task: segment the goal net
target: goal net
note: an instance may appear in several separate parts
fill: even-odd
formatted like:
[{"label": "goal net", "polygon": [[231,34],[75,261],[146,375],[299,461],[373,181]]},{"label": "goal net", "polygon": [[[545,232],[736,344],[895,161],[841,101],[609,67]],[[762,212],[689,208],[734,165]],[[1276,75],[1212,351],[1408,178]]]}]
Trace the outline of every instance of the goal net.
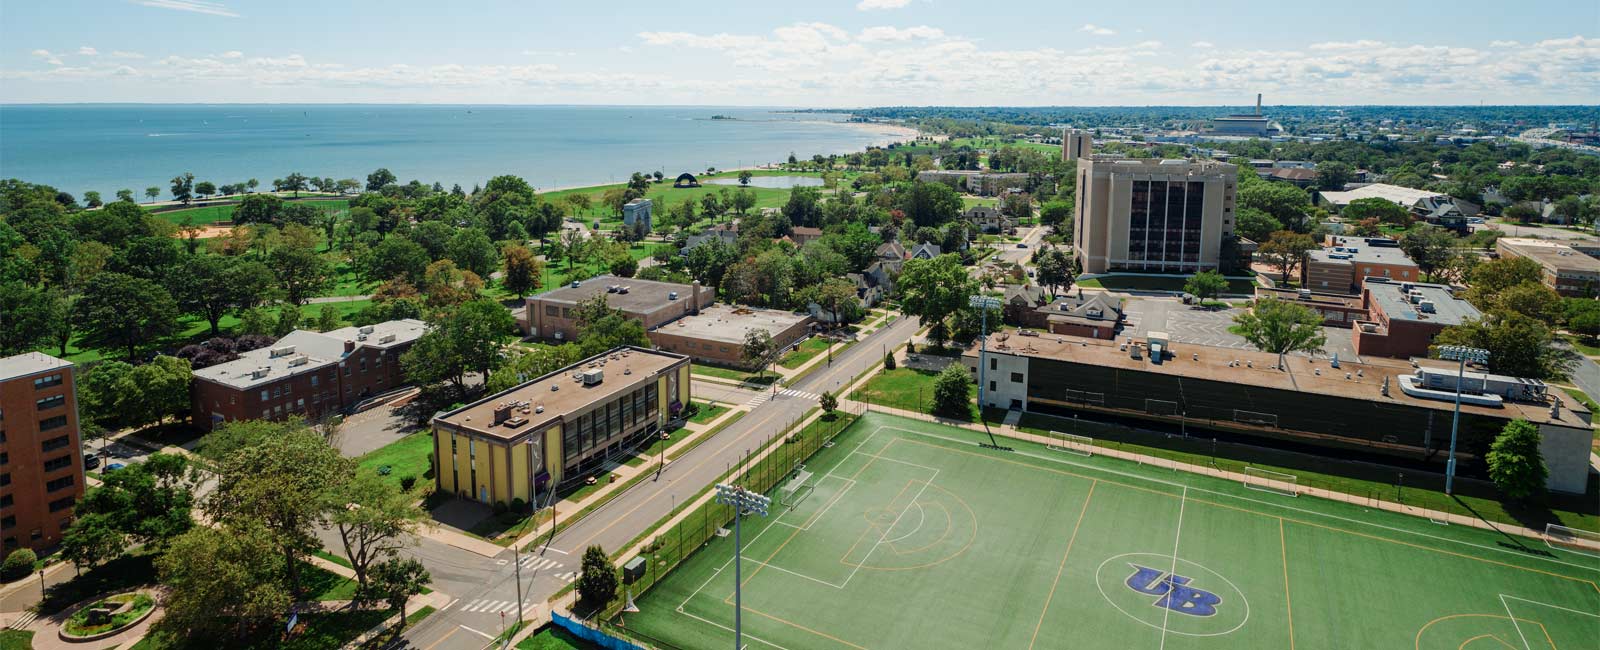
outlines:
[{"label": "goal net", "polygon": [[779,504],[786,508],[791,510],[813,491],[814,487],[811,482],[812,473],[802,469],[797,472],[795,476],[781,487],[778,492]]},{"label": "goal net", "polygon": [[1545,532],[1545,541],[1549,547],[1560,549],[1595,557],[1600,557],[1600,533],[1576,529],[1554,524],[1547,524]]},{"label": "goal net", "polygon": [[1171,416],[1179,414],[1179,405],[1177,401],[1162,400],[1147,398],[1145,400],[1145,411],[1150,414]]},{"label": "goal net", "polygon": [[1233,413],[1233,419],[1238,422],[1249,424],[1254,424],[1274,427],[1278,427],[1278,414],[1257,412],[1236,409]]},{"label": "goal net", "polygon": [[1245,477],[1243,484],[1248,488],[1292,497],[1297,496],[1297,475],[1262,469],[1247,465],[1242,472]]},{"label": "goal net", "polygon": [[1093,456],[1093,439],[1087,436],[1050,431],[1049,435],[1050,441],[1048,445],[1050,449],[1085,456]]}]

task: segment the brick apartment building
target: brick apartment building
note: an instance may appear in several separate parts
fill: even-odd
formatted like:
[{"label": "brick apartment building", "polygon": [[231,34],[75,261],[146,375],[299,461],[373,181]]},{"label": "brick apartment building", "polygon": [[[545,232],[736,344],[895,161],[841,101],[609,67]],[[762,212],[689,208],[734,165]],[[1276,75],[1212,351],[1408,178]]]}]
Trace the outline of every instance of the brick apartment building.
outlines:
[{"label": "brick apartment building", "polygon": [[196,370],[192,389],[192,420],[196,426],[211,429],[224,422],[252,419],[278,420],[297,415],[310,419],[352,408],[364,400],[404,385],[406,380],[398,359],[427,328],[423,321],[404,319],[360,327],[348,327],[324,333],[296,330],[271,346],[243,353],[239,359]]},{"label": "brick apartment building", "polygon": [[1353,294],[1360,294],[1362,279],[1370,277],[1379,277],[1401,282],[1421,281],[1420,268],[1391,240],[1375,238],[1343,237],[1333,236],[1325,249],[1310,252],[1302,267],[1301,286],[1319,292]]},{"label": "brick apartment building", "polygon": [[648,332],[649,339],[660,349],[690,356],[696,360],[713,364],[743,367],[748,365],[743,358],[743,347],[746,333],[751,330],[766,330],[771,334],[776,348],[780,350],[796,343],[808,334],[815,319],[808,314],[719,304],[707,307],[697,314],[684,317]]},{"label": "brick apartment building", "polygon": [[522,324],[526,336],[561,341],[575,340],[577,333],[576,310],[579,304],[596,296],[604,295],[610,308],[621,310],[627,316],[641,321],[646,330],[651,330],[710,306],[715,300],[715,289],[699,285],[698,281],[691,285],[603,275],[526,298],[527,307]]},{"label": "brick apartment building", "polygon": [[1362,305],[1368,316],[1355,322],[1352,331],[1354,348],[1359,355],[1401,358],[1426,357],[1434,337],[1445,328],[1482,318],[1482,313],[1465,300],[1454,296],[1448,287],[1441,285],[1386,281],[1381,278],[1367,278],[1363,284]]},{"label": "brick apartment building", "polygon": [[1497,253],[1502,257],[1524,257],[1532,260],[1541,267],[1543,284],[1565,297],[1594,297],[1600,294],[1600,260],[1579,250],[1576,246],[1584,247],[1584,250],[1593,250],[1592,245],[1587,245],[1578,240],[1563,242],[1525,238],[1501,238],[1496,241]]},{"label": "brick apartment building", "polygon": [[57,545],[73,518],[73,508],[85,487],[73,364],[42,353],[32,352],[0,359],[0,557],[21,546],[38,550]]}]

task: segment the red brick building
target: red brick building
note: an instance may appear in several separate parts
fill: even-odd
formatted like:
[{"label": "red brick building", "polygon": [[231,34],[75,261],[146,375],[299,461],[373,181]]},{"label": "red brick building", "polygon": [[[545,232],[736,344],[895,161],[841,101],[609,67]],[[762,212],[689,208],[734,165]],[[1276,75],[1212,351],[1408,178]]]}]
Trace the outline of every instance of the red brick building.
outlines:
[{"label": "red brick building", "polygon": [[405,385],[399,358],[425,330],[425,322],[407,318],[369,326],[344,328],[324,333],[296,330],[271,346],[241,354],[241,358],[194,371],[192,391],[192,418],[197,427],[213,428],[224,422],[252,419],[278,420],[297,415],[310,419],[352,408],[364,400]]},{"label": "red brick building", "polygon": [[0,557],[19,547],[42,549],[57,545],[73,517],[73,507],[84,491],[83,462],[78,417],[73,364],[46,354],[33,352],[0,359]]},{"label": "red brick building", "polygon": [[575,340],[577,335],[576,310],[579,304],[597,296],[604,296],[609,307],[620,310],[628,317],[641,321],[646,330],[651,330],[710,306],[715,300],[715,290],[696,282],[691,285],[603,275],[526,298],[523,330],[528,337],[566,341]]},{"label": "red brick building", "polygon": [[707,307],[695,315],[687,316],[648,332],[647,336],[659,349],[688,356],[699,362],[739,367],[749,367],[743,357],[743,349],[746,333],[751,330],[766,330],[771,334],[775,347],[782,350],[798,342],[810,333],[814,318],[808,314],[719,304]]},{"label": "red brick building", "polygon": [[1454,296],[1446,285],[1393,282],[1378,278],[1366,278],[1362,294],[1362,307],[1367,311],[1368,317],[1355,322],[1352,331],[1354,348],[1359,355],[1399,358],[1426,357],[1434,336],[1447,327],[1482,318],[1482,314],[1467,301]]}]

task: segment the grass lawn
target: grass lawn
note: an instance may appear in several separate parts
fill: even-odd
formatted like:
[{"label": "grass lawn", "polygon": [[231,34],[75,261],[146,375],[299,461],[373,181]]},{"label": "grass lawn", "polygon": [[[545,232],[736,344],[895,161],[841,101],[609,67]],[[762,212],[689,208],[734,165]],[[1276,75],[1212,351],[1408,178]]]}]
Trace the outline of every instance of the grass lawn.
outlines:
[{"label": "grass lawn", "polygon": [[[925,413],[931,412],[935,381],[938,373],[932,371],[904,368],[898,368],[877,374],[854,397],[859,400],[890,407]],[[969,412],[966,419],[977,420],[976,384],[969,384]]]},{"label": "grass lawn", "polygon": [[769,385],[778,379],[778,374],[771,372],[767,372],[763,375],[758,376],[758,373],[697,363],[691,365],[691,373],[761,385]]},{"label": "grass lawn", "polygon": [[1582,354],[1590,356],[1600,356],[1600,341],[1591,340],[1569,334],[1564,336],[1569,343]]},{"label": "grass lawn", "polygon": [[[829,347],[833,342],[829,338],[814,336],[808,338],[781,358],[778,363],[781,367],[792,370],[801,366],[812,359],[826,352]],[[841,351],[848,345],[838,347]]]},{"label": "grass lawn", "polygon": [[[2,630],[0,634],[0,650],[32,650],[32,639],[35,632],[14,630]],[[562,646],[532,646],[536,647],[549,647],[558,648]],[[584,646],[569,646],[573,647],[586,647]]]},{"label": "grass lawn", "polygon": [[[610,209],[603,205],[602,198],[606,190],[624,187],[622,183],[545,192],[539,196],[554,202],[565,210],[569,207],[561,198],[573,194],[588,195],[592,207],[587,211],[571,215],[587,223],[598,221],[604,224],[621,222],[621,216],[611,214]],[[672,188],[672,178],[660,183],[652,183],[645,196],[654,203],[656,211],[664,211],[667,207],[681,204],[686,198],[695,201],[698,214],[700,199],[707,194],[718,194],[722,189],[737,190],[738,186],[707,184],[697,188]],[[788,199],[790,189],[747,187],[756,197],[755,211],[765,207],[781,207]],[[807,175],[797,172],[786,172],[780,175]]]},{"label": "grass lawn", "polygon": [[1600,404],[1598,404],[1583,391],[1574,387],[1562,387],[1562,390],[1582,404],[1593,413],[1600,413]]},{"label": "grass lawn", "polygon": [[[312,327],[323,306],[331,306],[338,311],[344,324],[348,325],[354,314],[371,305],[371,300],[352,300],[328,303],[310,304],[301,307],[302,317],[302,327]],[[123,360],[124,354],[118,350],[105,355],[101,350],[81,348],[76,340],[68,345],[65,355],[58,354],[61,350],[55,345],[41,347],[40,351],[77,363],[85,363],[108,359]],[[175,337],[169,353],[187,343],[201,341],[211,337],[209,322],[194,316],[181,317],[178,323],[181,330]],[[227,315],[219,320],[219,327],[225,336],[231,335],[240,322],[235,315]],[[275,306],[265,309],[274,320],[282,307]]]},{"label": "grass lawn", "polygon": [[720,405],[713,405],[702,402],[696,402],[699,408],[695,415],[687,421],[698,424],[704,424],[714,420],[729,409],[729,407]]},{"label": "grass lawn", "polygon": [[998,205],[998,199],[994,198],[988,198],[969,196],[961,196],[964,210],[979,206],[985,206],[992,207]]},{"label": "grass lawn", "polygon": [[315,552],[314,555],[325,560],[335,563],[346,568],[352,568],[352,564],[345,558],[335,554],[325,549],[322,549]]},{"label": "grass lawn", "polygon": [[[1114,275],[1078,280],[1076,286],[1088,288],[1102,288],[1112,290],[1143,291],[1183,291],[1187,278],[1143,275]],[[1254,279],[1229,279],[1228,294],[1253,294],[1255,285]]]},{"label": "grass lawn", "polygon": [[590,643],[574,636],[562,628],[552,625],[525,639],[515,646],[518,650],[600,650],[599,646]]},{"label": "grass lawn", "polygon": [[[222,204],[152,213],[152,215],[169,222],[181,225],[186,219],[193,225],[206,225],[221,221],[230,221],[238,203]],[[340,211],[349,209],[348,199],[317,199],[300,201],[326,211]]]},{"label": "grass lawn", "polygon": [[433,440],[431,432],[425,430],[412,433],[397,441],[368,453],[357,460],[359,467],[382,472],[383,466],[391,469],[384,478],[398,485],[402,478],[409,476],[416,479],[419,484],[427,483],[432,479],[428,475],[431,465],[430,460],[433,449]]},{"label": "grass lawn", "polygon": [[354,581],[312,564],[302,561],[300,565],[300,578],[302,589],[309,600],[318,601],[348,600],[354,597],[358,584]]},{"label": "grass lawn", "polygon": [[[1595,647],[1600,571],[1593,557],[1494,531],[1462,526],[1440,526],[1421,518],[1304,496],[1294,497],[1252,485],[1098,456],[1080,456],[1017,440],[1011,453],[981,449],[984,433],[869,412],[806,463],[811,488],[789,509],[744,521],[742,541],[748,562],[742,575],[743,631],[752,648],[1154,648],[1163,646],[1249,650],[1303,647],[1457,649],[1492,636],[1508,648]],[[715,536],[637,600],[641,612],[625,615],[626,628],[683,648],[721,648],[732,641],[734,572],[727,570],[734,538]]]}]

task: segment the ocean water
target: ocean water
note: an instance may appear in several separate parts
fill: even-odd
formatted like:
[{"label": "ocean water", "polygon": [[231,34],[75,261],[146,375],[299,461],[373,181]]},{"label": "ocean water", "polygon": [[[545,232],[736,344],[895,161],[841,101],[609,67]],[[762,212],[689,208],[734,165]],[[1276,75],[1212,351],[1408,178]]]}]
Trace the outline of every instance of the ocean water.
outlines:
[{"label": "ocean water", "polygon": [[[110,200],[117,189],[132,189],[142,202],[144,187],[161,186],[165,198],[169,179],[187,171],[219,185],[255,178],[268,190],[272,180],[296,171],[309,176],[364,179],[379,166],[392,170],[403,183],[415,179],[470,188],[500,174],[519,175],[541,190],[625,180],[632,171],[661,171],[667,175],[784,161],[791,152],[802,158],[861,150],[864,146],[903,139],[865,125],[844,123],[845,115],[786,113],[761,109],[679,107],[380,105],[0,105],[0,176],[51,185],[79,196],[94,189]],[[713,114],[736,118],[712,120]]]}]

